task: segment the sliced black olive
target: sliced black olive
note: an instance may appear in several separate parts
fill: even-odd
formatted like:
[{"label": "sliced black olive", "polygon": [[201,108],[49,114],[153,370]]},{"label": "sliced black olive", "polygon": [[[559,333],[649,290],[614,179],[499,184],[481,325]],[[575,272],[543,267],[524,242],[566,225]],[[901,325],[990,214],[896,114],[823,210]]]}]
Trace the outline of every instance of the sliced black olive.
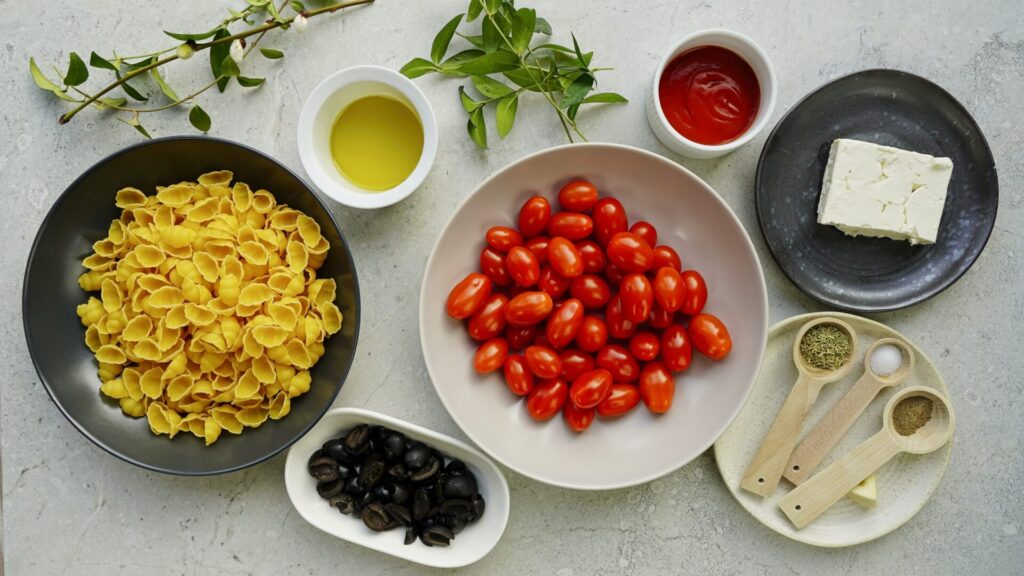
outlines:
[{"label": "sliced black olive", "polygon": [[348,462],[338,463],[338,474],[341,479],[346,480],[354,475],[356,469],[353,464]]},{"label": "sliced black olive", "polygon": [[427,465],[431,456],[431,452],[429,448],[423,444],[417,443],[406,451],[403,461],[406,467],[410,470],[417,470]]},{"label": "sliced black olive", "polygon": [[454,533],[450,529],[445,526],[436,525],[424,529],[421,535],[421,541],[430,546],[448,546],[454,537]]},{"label": "sliced black olive", "polygon": [[444,472],[437,477],[437,479],[433,485],[432,494],[434,502],[439,504],[445,502],[444,485],[446,478]]},{"label": "sliced black olive", "polygon": [[461,517],[450,515],[445,517],[445,524],[454,534],[458,534],[464,529],[467,524],[467,520]]},{"label": "sliced black olive", "polygon": [[451,476],[447,478],[443,484],[445,497],[450,498],[467,499],[477,492],[477,487],[475,479],[472,475],[467,474],[465,475]]},{"label": "sliced black olive", "polygon": [[409,487],[406,484],[396,483],[394,484],[390,484],[391,500],[398,504],[405,504],[409,501],[411,494]]},{"label": "sliced black olive", "polygon": [[309,474],[319,482],[329,482],[339,479],[339,471],[337,462],[328,456],[321,456],[316,459],[309,462],[308,468]]},{"label": "sliced black olive", "polygon": [[353,475],[345,482],[344,487],[345,492],[357,497],[362,495],[365,490],[359,479],[359,476]]},{"label": "sliced black olive", "polygon": [[472,508],[473,515],[472,516],[472,521],[475,521],[480,518],[484,514],[485,508],[485,502],[482,496],[477,494],[470,499],[470,503]]},{"label": "sliced black olive", "polygon": [[405,449],[405,437],[400,433],[394,432],[385,439],[383,449],[389,461],[394,461],[400,459],[404,455]]},{"label": "sliced black olive", "polygon": [[342,439],[331,439],[324,443],[323,447],[323,451],[325,455],[329,456],[339,462],[345,461],[349,458],[348,454],[345,450],[345,445]]},{"label": "sliced black olive", "polygon": [[355,498],[351,495],[343,492],[342,493],[330,498],[329,503],[332,507],[337,507],[342,514],[352,514],[354,510]]},{"label": "sliced black olive", "polygon": [[456,459],[452,459],[445,467],[445,471],[451,475],[459,475],[467,470],[465,463],[463,461]]},{"label": "sliced black olive", "polygon": [[461,499],[450,499],[439,506],[440,513],[444,514],[457,516],[463,518],[469,518],[472,514],[472,506],[470,501]]},{"label": "sliced black olive", "polygon": [[439,473],[441,464],[438,458],[431,457],[425,465],[411,473],[408,480],[418,483],[424,483],[429,481],[435,477]]},{"label": "sliced black olive", "polygon": [[355,505],[356,509],[361,511],[374,502],[374,497],[372,492],[366,492],[359,497]]},{"label": "sliced black olive", "polygon": [[359,477],[360,484],[367,489],[371,489],[379,483],[383,477],[385,472],[385,463],[376,459],[371,459],[362,466]]},{"label": "sliced black olive", "polygon": [[349,431],[344,440],[345,450],[350,454],[356,455],[364,453],[370,448],[370,427],[364,424],[356,427]]},{"label": "sliced black olive", "polygon": [[404,464],[399,462],[389,467],[387,471],[387,475],[392,478],[398,480],[404,480],[408,477],[408,472]]},{"label": "sliced black olive", "polygon": [[317,493],[323,498],[328,499],[341,493],[344,486],[342,481],[337,480],[326,482],[321,482],[317,484]]},{"label": "sliced black olive", "polygon": [[412,514],[414,519],[419,521],[425,518],[432,506],[431,500],[428,490],[425,488],[420,488],[415,491],[413,495]]},{"label": "sliced black olive", "polygon": [[388,529],[391,523],[391,519],[387,512],[381,504],[374,502],[363,508],[361,516],[364,524],[372,530],[379,532]]},{"label": "sliced black olive", "polygon": [[404,542],[405,545],[409,545],[416,541],[417,537],[417,532],[415,527],[410,525],[406,530]]},{"label": "sliced black olive", "polygon": [[405,506],[393,503],[385,505],[385,509],[390,517],[402,525],[407,526],[412,523],[412,518],[409,509]]}]

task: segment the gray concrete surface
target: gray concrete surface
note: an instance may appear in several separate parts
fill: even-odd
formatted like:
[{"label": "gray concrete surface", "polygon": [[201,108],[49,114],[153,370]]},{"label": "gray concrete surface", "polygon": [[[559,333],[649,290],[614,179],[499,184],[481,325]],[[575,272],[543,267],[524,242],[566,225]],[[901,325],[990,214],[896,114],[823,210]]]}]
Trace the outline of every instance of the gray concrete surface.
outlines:
[{"label": "gray concrete surface", "polygon": [[[931,503],[905,527],[886,538],[848,550],[822,550],[789,541],[757,524],[731,499],[708,453],[673,474],[639,488],[589,495],[548,487],[510,473],[513,507],[507,533],[494,551],[465,574],[783,574],[1019,574],[1024,568],[1024,404],[1022,400],[1024,285],[1024,159],[1024,15],[1018,0],[871,2],[666,0],[635,2],[606,0],[532,1],[564,42],[572,29],[600,64],[617,69],[601,76],[602,87],[623,92],[633,104],[585,113],[581,125],[592,140],[628,143],[671,156],[703,177],[728,201],[751,233],[766,271],[773,321],[820,308],[786,280],[770,257],[757,229],[752,198],[753,172],[763,137],[725,159],[697,162],[673,157],[648,131],[641,102],[657,61],[672,40],[701,27],[727,27],[750,34],[769,52],[778,70],[780,89],[776,118],[810,89],[838,75],[866,68],[891,67],[918,73],[943,85],[965,104],[981,125],[996,156],[1002,192],[998,218],[989,246],[971,271],[946,293],[911,309],[875,317],[910,336],[933,357],[952,391],[960,422],[950,470]],[[104,0],[25,2],[2,0],[0,169],[3,193],[0,359],[2,363],[3,547],[9,576],[76,575],[409,574],[426,569],[333,539],[309,526],[293,512],[284,492],[281,457],[240,473],[208,479],[178,478],[143,472],[106,455],[74,430],[51,404],[32,369],[21,329],[21,279],[28,247],[49,205],[74,177],[107,154],[139,140],[133,130],[91,111],[62,128],[54,121],[66,106],[35,88],[27,73],[29,55],[43,62],[66,61],[68,51],[143,51],[167,44],[159,30],[205,30],[237,1],[159,3]],[[429,384],[418,342],[417,305],[422,266],[439,230],[460,200],[487,174],[525,154],[563,141],[545,103],[535,98],[521,104],[518,125],[509,139],[479,153],[465,136],[455,82],[431,78],[419,81],[437,110],[443,135],[435,169],[417,194],[394,208],[369,213],[334,207],[357,256],[364,297],[364,328],[354,369],[336,403],[379,410],[461,437]],[[266,44],[287,50],[285,61],[255,64],[268,83],[257,90],[202,98],[217,135],[255,146],[300,170],[293,134],[301,101],[322,77],[339,68],[368,62],[397,68],[410,57],[426,55],[434,33],[464,2],[381,0],[371,8],[313,22],[306,35],[276,34]],[[171,113],[148,125],[157,136],[192,132],[183,114]],[[205,79],[205,64],[194,61],[168,75],[181,90]]]}]

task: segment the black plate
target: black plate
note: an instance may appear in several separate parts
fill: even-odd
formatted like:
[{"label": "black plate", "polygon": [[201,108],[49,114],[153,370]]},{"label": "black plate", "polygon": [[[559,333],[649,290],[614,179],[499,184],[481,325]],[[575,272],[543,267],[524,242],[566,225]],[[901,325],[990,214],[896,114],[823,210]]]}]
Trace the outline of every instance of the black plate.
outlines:
[{"label": "black plate", "polygon": [[[814,90],[785,115],[765,142],[756,171],[756,199],[759,224],[771,252],[785,274],[805,293],[836,308],[858,312],[880,312],[903,308],[924,301],[950,286],[966,272],[983,250],[994,225],[998,201],[998,183],[993,157],[981,130],[963,106],[942,88],[918,76],[892,70],[868,70],[842,77]],[[902,241],[864,237],[850,237],[831,226],[817,225],[817,206],[830,145],[835,138],[851,138],[942,157],[950,157],[954,166],[936,244],[914,246]]]},{"label": "black plate", "polygon": [[[106,451],[126,461],[154,471],[185,475],[209,475],[234,471],[263,461],[282,451],[308,431],[330,407],[341,388],[354,358],[359,325],[359,294],[353,258],[335,220],[313,191],[297,176],[280,163],[258,151],[233,142],[205,137],[171,137],[142,143],[111,155],[90,168],[64,191],[44,219],[30,253],[23,288],[23,319],[29,350],[42,383],[59,409],[79,431]],[[338,285],[338,304],[344,315],[343,330],[325,342],[325,354],[311,371],[312,381],[310,392],[295,399],[289,415],[236,436],[226,432],[209,448],[190,433],[182,433],[172,439],[150,433],[146,420],[124,416],[116,402],[100,394],[95,359],[84,343],[84,330],[74,309],[89,297],[76,283],[84,269],[80,261],[91,252],[91,243],[106,236],[110,222],[121,213],[113,204],[116,190],[131,185],[151,194],[157,186],[196,178],[199,174],[220,169],[233,170],[236,179],[271,191],[279,201],[302,211],[316,220],[332,246],[319,275],[334,278]]]}]

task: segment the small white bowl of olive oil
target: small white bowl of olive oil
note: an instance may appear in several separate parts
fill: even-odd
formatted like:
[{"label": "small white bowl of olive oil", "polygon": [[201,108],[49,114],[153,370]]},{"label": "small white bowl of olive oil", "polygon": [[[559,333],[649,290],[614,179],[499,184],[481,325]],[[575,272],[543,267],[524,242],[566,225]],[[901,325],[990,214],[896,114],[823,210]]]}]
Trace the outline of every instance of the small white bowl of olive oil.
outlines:
[{"label": "small white bowl of olive oil", "polygon": [[434,113],[423,92],[407,78],[396,71],[379,66],[365,65],[343,69],[329,76],[314,89],[303,106],[298,123],[298,150],[304,169],[318,188],[331,198],[347,206],[359,208],[379,208],[397,203],[412,193],[425,179],[435,159],[438,137]]}]

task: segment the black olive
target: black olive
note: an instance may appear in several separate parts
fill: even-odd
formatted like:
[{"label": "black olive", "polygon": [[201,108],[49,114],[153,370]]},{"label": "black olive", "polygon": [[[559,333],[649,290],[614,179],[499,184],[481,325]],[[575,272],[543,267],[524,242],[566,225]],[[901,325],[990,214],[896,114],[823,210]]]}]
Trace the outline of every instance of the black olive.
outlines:
[{"label": "black olive", "polygon": [[373,494],[377,501],[385,504],[392,501],[394,484],[382,484],[373,489]]},{"label": "black olive", "polygon": [[361,483],[358,476],[353,475],[344,483],[344,491],[354,496],[360,496],[365,490],[364,486]]},{"label": "black olive", "polygon": [[351,463],[345,462],[338,464],[338,474],[341,479],[346,480],[355,474],[356,467]]},{"label": "black olive", "polygon": [[417,443],[406,451],[403,462],[409,470],[416,470],[422,468],[429,462],[431,455],[430,449],[421,443]]},{"label": "black olive", "polygon": [[409,478],[412,482],[421,483],[425,483],[435,478],[439,472],[441,465],[440,460],[432,456],[425,465],[417,469],[410,474]]},{"label": "black olive", "polygon": [[329,501],[330,505],[339,509],[340,512],[344,514],[352,514],[354,510],[355,498],[351,495],[344,492],[333,497]]},{"label": "black olive", "polygon": [[469,518],[472,513],[472,505],[468,500],[456,499],[451,499],[440,505],[439,509],[442,514],[457,516],[461,518]]},{"label": "black olive", "polygon": [[444,483],[446,478],[443,472],[437,479],[433,485],[432,494],[435,503],[443,503],[445,499],[444,490]]},{"label": "black olive", "polygon": [[394,483],[396,484],[390,484],[391,500],[398,504],[406,504],[409,500],[411,494],[408,486],[405,484]]},{"label": "black olive", "polygon": [[454,533],[450,529],[445,526],[434,525],[428,528],[424,529],[421,535],[421,541],[430,546],[448,546],[454,537]]},{"label": "black olive", "polygon": [[386,530],[391,526],[391,519],[387,512],[381,504],[374,502],[363,508],[361,516],[364,524],[372,530],[378,532]]},{"label": "black olive", "polygon": [[349,458],[348,454],[345,450],[345,446],[343,440],[339,439],[331,439],[324,443],[323,447],[323,451],[325,455],[329,456],[339,462],[345,461]]},{"label": "black olive", "polygon": [[370,448],[370,430],[368,426],[364,424],[356,427],[349,431],[344,440],[345,450],[350,454],[356,455],[364,453]]},{"label": "black olive", "polygon": [[459,475],[467,470],[465,463],[460,460],[456,459],[452,459],[445,467],[445,471],[451,475]]},{"label": "black olive", "polygon": [[412,514],[414,519],[418,521],[426,517],[432,505],[429,493],[426,488],[420,488],[415,491],[413,495]]},{"label": "black olive", "polygon": [[358,499],[355,505],[357,510],[362,510],[374,502],[374,497],[372,492],[366,492]]},{"label": "black olive", "polygon": [[467,520],[461,517],[450,515],[445,517],[445,525],[455,534],[459,534],[465,527],[467,523]]},{"label": "black olive", "polygon": [[343,482],[339,480],[335,480],[327,482],[321,482],[317,484],[317,493],[323,498],[328,499],[341,493],[343,488]]},{"label": "black olive", "polygon": [[406,530],[404,542],[405,545],[409,545],[416,541],[417,537],[417,532],[415,527],[410,525]]},{"label": "black olive", "polygon": [[470,502],[472,509],[473,514],[472,521],[479,519],[484,514],[485,508],[485,502],[482,496],[478,494],[471,497]]},{"label": "black olive", "polygon": [[319,482],[329,482],[339,479],[339,472],[338,465],[332,458],[325,456],[321,456],[316,459],[309,462],[308,468],[309,474]]},{"label": "black olive", "polygon": [[444,493],[445,498],[454,498],[467,499],[477,492],[477,487],[475,479],[472,475],[449,476],[443,483]]},{"label": "black olive", "polygon": [[383,477],[385,472],[385,463],[379,460],[373,459],[365,463],[362,467],[359,477],[360,484],[367,489],[371,489],[377,485]]},{"label": "black olive", "polygon": [[387,473],[388,476],[397,480],[404,480],[407,478],[408,474],[407,470],[404,464],[399,462],[395,464],[388,468]]},{"label": "black olive", "polygon": [[394,461],[399,459],[404,455],[405,449],[405,437],[400,433],[394,432],[385,439],[383,449],[389,461]]},{"label": "black olive", "polygon": [[393,503],[385,505],[385,509],[391,518],[402,525],[407,526],[413,523],[409,509],[405,506]]}]

